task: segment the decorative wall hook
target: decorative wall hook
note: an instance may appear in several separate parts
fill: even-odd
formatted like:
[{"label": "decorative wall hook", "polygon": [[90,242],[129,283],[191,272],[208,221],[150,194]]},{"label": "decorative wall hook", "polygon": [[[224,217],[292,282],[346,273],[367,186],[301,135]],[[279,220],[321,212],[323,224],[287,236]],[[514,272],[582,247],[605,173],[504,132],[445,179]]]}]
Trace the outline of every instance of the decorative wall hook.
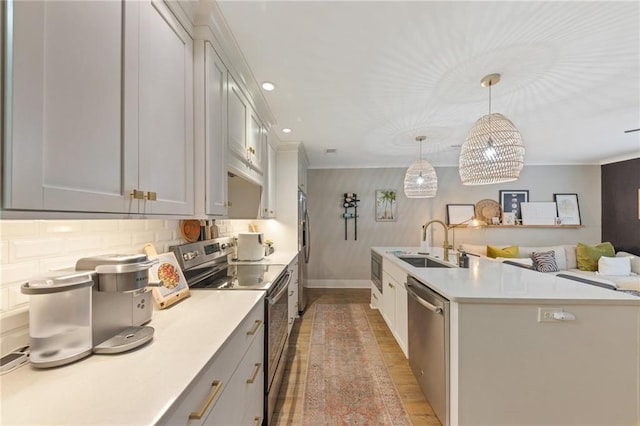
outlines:
[{"label": "decorative wall hook", "polygon": [[[360,200],[357,199],[357,194],[353,193],[344,193],[343,200],[343,204],[344,212],[342,216],[345,222],[345,240],[349,239],[348,238],[348,219],[354,219],[354,239],[357,240],[357,204]],[[354,211],[348,211],[353,207]]]}]

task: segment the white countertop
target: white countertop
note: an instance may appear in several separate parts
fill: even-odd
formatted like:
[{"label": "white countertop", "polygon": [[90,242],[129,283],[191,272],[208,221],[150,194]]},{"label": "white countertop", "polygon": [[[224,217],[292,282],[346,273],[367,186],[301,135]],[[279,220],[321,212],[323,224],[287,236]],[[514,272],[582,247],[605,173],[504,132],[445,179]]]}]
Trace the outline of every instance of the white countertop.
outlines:
[{"label": "white countertop", "polygon": [[[394,253],[417,254],[420,247],[372,247],[372,249],[404,270],[409,274],[452,301],[460,303],[470,302],[475,303],[491,303],[495,302],[524,303],[554,302],[573,303],[622,304],[640,305],[640,298],[622,292],[618,292],[530,270],[479,257],[470,256],[469,268],[423,268],[415,267],[399,259]],[[438,260],[442,261],[443,248],[432,248],[431,252]]]},{"label": "white countertop", "polygon": [[254,306],[262,301],[265,292],[259,291],[193,290],[189,298],[165,310],[155,310],[150,325],[155,328],[154,340],[139,349],[117,355],[92,355],[75,363],[52,369],[35,369],[28,364],[1,377],[0,424],[6,425],[21,424],[119,424],[136,425],[156,423],[211,358],[223,345]]}]

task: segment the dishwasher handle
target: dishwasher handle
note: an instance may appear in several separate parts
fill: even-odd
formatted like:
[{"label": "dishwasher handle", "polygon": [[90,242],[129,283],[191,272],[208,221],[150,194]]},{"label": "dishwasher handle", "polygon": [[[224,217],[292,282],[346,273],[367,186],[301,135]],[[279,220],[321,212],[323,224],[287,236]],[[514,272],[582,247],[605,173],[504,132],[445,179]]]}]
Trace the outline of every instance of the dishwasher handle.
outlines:
[{"label": "dishwasher handle", "polygon": [[411,289],[412,285],[408,282],[406,285],[408,293],[421,305],[430,311],[437,314],[443,314],[443,308],[438,306],[436,306],[428,302],[423,299]]}]

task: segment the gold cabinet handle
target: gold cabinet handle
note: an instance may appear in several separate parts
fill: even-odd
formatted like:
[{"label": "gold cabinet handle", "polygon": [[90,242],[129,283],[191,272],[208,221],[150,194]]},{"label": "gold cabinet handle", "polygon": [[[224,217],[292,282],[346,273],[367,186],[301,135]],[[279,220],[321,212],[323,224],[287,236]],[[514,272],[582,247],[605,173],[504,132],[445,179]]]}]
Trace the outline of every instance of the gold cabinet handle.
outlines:
[{"label": "gold cabinet handle", "polygon": [[254,370],[251,376],[246,382],[248,384],[253,384],[260,370],[262,364],[260,363],[256,363],[254,366]]},{"label": "gold cabinet handle", "polygon": [[199,411],[193,412],[189,415],[189,419],[201,419],[221,389],[222,389],[223,383],[222,381],[214,381],[212,384],[212,388],[210,393],[207,399]]},{"label": "gold cabinet handle", "polygon": [[389,281],[388,286],[391,288],[395,288],[395,286],[391,283]]},{"label": "gold cabinet handle", "polygon": [[260,320],[256,320],[252,329],[247,332],[247,335],[254,335],[262,323],[262,321]]},{"label": "gold cabinet handle", "polygon": [[292,289],[289,293],[289,296],[293,296],[294,292]]},{"label": "gold cabinet handle", "polygon": [[144,199],[145,195],[146,194],[142,191],[135,189],[133,189],[130,194],[130,198],[133,199]]},{"label": "gold cabinet handle", "polygon": [[288,324],[292,324],[294,322],[294,318],[292,317],[290,317]]},{"label": "gold cabinet handle", "polygon": [[378,300],[378,296],[374,293],[372,293],[372,296],[377,300]]},{"label": "gold cabinet handle", "polygon": [[150,191],[145,193],[144,194],[143,198],[149,201],[156,201],[157,199],[157,193],[155,192]]},{"label": "gold cabinet handle", "polygon": [[254,420],[254,425],[257,426],[261,425],[262,421],[262,418],[260,417],[255,417]]}]

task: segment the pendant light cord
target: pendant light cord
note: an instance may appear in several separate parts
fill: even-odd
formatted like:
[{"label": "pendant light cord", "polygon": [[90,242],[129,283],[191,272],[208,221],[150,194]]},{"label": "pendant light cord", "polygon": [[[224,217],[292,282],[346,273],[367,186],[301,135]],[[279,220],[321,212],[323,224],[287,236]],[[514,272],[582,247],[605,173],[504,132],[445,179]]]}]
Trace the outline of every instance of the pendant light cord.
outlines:
[{"label": "pendant light cord", "polygon": [[491,93],[492,83],[490,80],[489,85],[489,117],[491,114]]},{"label": "pendant light cord", "polygon": [[489,84],[489,114],[488,119],[489,137],[487,143],[489,147],[492,147],[493,143],[491,136],[492,132],[491,131],[491,96],[492,82],[490,79]]}]

